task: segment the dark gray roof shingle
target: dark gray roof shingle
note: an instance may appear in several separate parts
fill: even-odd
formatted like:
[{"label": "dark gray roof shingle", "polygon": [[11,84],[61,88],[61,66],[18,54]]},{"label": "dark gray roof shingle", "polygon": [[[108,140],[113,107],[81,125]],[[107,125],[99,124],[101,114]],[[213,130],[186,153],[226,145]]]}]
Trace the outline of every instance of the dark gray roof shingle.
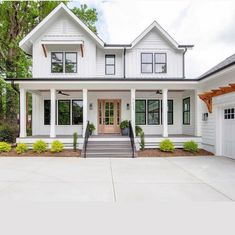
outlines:
[{"label": "dark gray roof shingle", "polygon": [[234,64],[235,64],[235,54],[234,54],[230,56],[215,66],[213,67],[209,70],[200,76],[199,79],[200,80],[209,76],[226,68]]}]

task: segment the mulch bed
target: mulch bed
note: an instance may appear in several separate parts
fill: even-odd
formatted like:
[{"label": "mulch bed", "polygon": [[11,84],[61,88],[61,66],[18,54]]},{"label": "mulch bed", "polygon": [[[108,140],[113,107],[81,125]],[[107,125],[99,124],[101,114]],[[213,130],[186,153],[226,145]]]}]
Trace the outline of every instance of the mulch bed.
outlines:
[{"label": "mulch bed", "polygon": [[61,152],[57,153],[52,153],[49,151],[47,151],[43,153],[36,153],[31,150],[29,150],[25,153],[19,154],[16,153],[14,149],[13,148],[10,152],[6,153],[0,153],[0,157],[79,157],[81,156],[81,152],[79,150],[75,151],[74,151],[70,149],[66,149]]},{"label": "mulch bed", "polygon": [[182,149],[175,149],[175,151],[173,153],[169,152],[163,152],[158,149],[147,149],[143,151],[138,151],[137,156],[140,157],[171,157],[188,156],[215,156],[212,153],[207,151],[203,149],[199,149],[198,152],[194,153],[192,153],[185,151]]}]

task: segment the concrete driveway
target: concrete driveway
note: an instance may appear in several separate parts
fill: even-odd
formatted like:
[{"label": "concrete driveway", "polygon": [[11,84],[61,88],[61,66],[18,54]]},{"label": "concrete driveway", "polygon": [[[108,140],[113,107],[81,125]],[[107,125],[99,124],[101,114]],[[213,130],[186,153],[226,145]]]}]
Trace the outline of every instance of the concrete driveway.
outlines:
[{"label": "concrete driveway", "polygon": [[102,158],[98,159],[66,158],[6,158],[2,157],[0,160],[0,201],[8,200],[23,201],[96,201],[119,202],[168,201],[226,201],[235,200],[235,160],[222,157],[197,157],[155,158],[115,159]]}]

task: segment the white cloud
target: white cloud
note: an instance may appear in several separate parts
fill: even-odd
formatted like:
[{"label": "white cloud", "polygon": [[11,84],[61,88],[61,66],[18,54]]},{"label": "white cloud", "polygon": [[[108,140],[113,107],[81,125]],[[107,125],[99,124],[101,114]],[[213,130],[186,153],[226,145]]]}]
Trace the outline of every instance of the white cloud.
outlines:
[{"label": "white cloud", "polygon": [[187,77],[197,77],[216,64],[230,55],[235,53],[235,1],[231,0],[203,0],[205,1],[182,0],[109,0],[98,1],[91,0],[81,0],[80,3],[85,3],[98,9],[100,23],[97,25],[99,34],[106,42],[115,43],[131,43],[153,20],[157,20],[160,24],[178,43],[185,44],[194,44],[195,48],[191,51],[187,52],[186,61],[186,73]]}]

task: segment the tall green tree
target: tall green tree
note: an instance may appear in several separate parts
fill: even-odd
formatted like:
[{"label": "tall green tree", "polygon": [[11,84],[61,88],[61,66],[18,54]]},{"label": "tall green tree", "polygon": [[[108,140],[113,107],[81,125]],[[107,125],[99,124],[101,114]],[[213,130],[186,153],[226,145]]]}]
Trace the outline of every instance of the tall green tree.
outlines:
[{"label": "tall green tree", "polygon": [[[0,1],[0,66],[0,77],[5,78],[27,78],[32,76],[31,71],[31,57],[23,52],[19,47],[20,40],[28,33],[42,20],[61,2],[68,3],[68,1]],[[6,106],[7,120],[12,125],[17,124],[18,102],[17,92],[13,89],[6,89]],[[97,14],[96,9],[91,9],[86,6],[88,5],[81,5],[81,8],[75,8],[71,10],[92,30],[96,33],[97,31],[95,25],[97,18]],[[0,111],[2,110],[3,104],[2,95],[0,97]],[[1,94],[3,93],[0,86]]]}]

